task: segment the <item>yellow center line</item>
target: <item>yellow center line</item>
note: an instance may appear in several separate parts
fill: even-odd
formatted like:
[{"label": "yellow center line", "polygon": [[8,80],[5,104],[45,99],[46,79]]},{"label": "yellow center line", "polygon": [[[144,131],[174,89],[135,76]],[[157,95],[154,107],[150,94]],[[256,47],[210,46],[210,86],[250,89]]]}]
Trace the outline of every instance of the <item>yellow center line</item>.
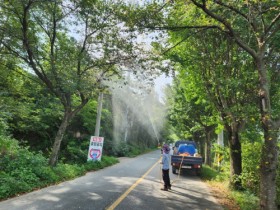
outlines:
[{"label": "yellow center line", "polygon": [[158,160],[144,175],[140,178],[128,189],[109,207],[105,209],[108,210],[113,210],[121,203],[124,198],[126,198],[131,191],[144,179],[146,175],[148,175],[155,166],[158,165]]}]

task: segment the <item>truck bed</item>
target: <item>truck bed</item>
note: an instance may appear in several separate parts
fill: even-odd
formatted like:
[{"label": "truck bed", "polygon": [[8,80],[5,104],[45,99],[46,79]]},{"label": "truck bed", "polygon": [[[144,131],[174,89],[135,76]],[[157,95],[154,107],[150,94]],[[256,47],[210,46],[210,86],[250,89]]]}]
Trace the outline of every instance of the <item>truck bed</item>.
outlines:
[{"label": "truck bed", "polygon": [[195,171],[196,175],[201,175],[201,171],[202,165],[203,160],[202,157],[187,156],[173,155],[172,154],[171,159],[172,173],[175,174],[176,174],[177,170],[179,172],[183,170],[190,170]]},{"label": "truck bed", "polygon": [[[173,165],[173,163],[180,164],[181,164],[181,161],[182,163],[182,165],[192,165],[197,164],[201,165],[203,161],[202,158],[202,157],[185,156],[176,155],[171,155],[171,165]],[[183,160],[183,163],[182,161]]]}]

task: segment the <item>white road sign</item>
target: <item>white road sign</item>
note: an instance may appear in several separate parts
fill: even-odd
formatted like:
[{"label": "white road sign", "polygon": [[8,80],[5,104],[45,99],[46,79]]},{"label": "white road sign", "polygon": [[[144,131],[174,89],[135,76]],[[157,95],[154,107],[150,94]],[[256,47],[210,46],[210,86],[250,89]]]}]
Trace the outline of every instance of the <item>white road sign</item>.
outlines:
[{"label": "white road sign", "polygon": [[101,160],[103,144],[104,140],[104,137],[91,136],[89,148],[88,155],[88,161],[93,161],[97,160],[99,161]]}]

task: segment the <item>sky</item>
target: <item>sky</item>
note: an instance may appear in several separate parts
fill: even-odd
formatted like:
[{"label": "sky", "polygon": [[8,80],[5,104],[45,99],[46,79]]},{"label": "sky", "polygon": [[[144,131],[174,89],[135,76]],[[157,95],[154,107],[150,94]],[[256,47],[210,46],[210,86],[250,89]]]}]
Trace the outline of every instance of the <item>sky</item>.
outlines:
[{"label": "sky", "polygon": [[166,75],[162,74],[164,75],[159,76],[156,80],[155,78],[155,89],[159,96],[160,101],[163,102],[162,98],[164,98],[164,94],[163,90],[166,85],[171,84],[172,80],[172,78],[170,77],[166,77]]}]

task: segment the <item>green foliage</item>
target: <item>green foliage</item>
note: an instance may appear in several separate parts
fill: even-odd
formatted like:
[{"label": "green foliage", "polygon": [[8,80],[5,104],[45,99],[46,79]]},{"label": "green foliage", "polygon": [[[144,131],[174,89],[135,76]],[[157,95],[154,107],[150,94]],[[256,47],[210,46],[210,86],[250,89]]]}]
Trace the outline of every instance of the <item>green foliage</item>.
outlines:
[{"label": "green foliage", "polygon": [[[213,144],[212,151],[212,159],[214,160],[213,165],[214,168],[218,170],[229,174],[230,170],[230,166],[229,162],[230,162],[229,152],[229,148],[227,147],[223,147],[217,144]],[[220,164],[218,164],[218,160],[219,158],[221,159]]]},{"label": "green foliage", "polygon": [[56,167],[53,167],[53,171],[60,177],[60,181],[62,181],[72,179],[79,176],[84,174],[85,173],[85,169],[84,166],[79,166],[75,164],[71,165],[67,164],[63,164],[59,163]]},{"label": "green foliage", "polygon": [[246,142],[242,144],[242,173],[240,177],[242,182],[242,186],[252,192],[256,195],[258,195],[259,191],[260,179],[260,170],[259,165],[260,167],[261,154],[261,150],[262,144],[261,142],[257,142],[249,143],[251,142]]},{"label": "green foliage", "polygon": [[207,165],[203,165],[202,169],[201,178],[205,180],[215,180],[218,175],[219,175],[219,171],[216,170]]},{"label": "green foliage", "polygon": [[128,156],[129,151],[130,153],[130,148],[128,144],[126,142],[122,141],[117,143],[116,143],[114,147],[113,148],[113,152],[114,156],[120,157],[127,156]]},{"label": "green foliage", "polygon": [[119,157],[134,157],[138,155],[152,150],[147,147],[139,145],[131,144],[127,143],[122,141],[123,142],[121,142],[114,144],[113,151],[113,155]]},{"label": "green foliage", "polygon": [[[55,176],[49,176],[49,171],[45,168],[48,168],[47,159],[39,153],[35,154],[34,152],[30,152],[27,148],[24,148],[17,146],[15,151],[15,147],[9,149],[12,149],[6,152],[6,154],[0,157],[1,167],[1,171],[2,171],[1,175],[0,194],[0,198],[4,198],[23,192],[27,192],[35,188],[45,185],[49,178],[53,178]],[[11,140],[12,142],[15,140]]]},{"label": "green foliage", "polygon": [[21,180],[17,179],[17,177],[13,177],[8,174],[4,173],[6,172],[1,172],[0,175],[0,199],[3,199],[17,194],[21,192],[27,192],[31,190],[31,186],[30,188],[27,183],[26,183]]},{"label": "green foliage", "polygon": [[[43,147],[48,148],[53,144],[50,161],[53,166],[57,162],[60,150],[59,146],[68,124],[73,118],[98,92],[102,81],[114,78],[121,77],[122,73],[123,62],[134,62],[136,58],[140,60],[139,55],[144,55],[143,51],[139,52],[134,42],[136,34],[125,28],[117,14],[119,9],[118,4],[108,3],[104,1],[72,1],[68,5],[51,1],[41,2],[23,2],[19,5],[13,1],[8,4],[0,3],[1,17],[7,20],[0,24],[1,30],[6,32],[3,36],[2,56],[9,56],[14,60],[19,59],[19,65],[25,73],[32,71],[32,75],[27,73],[46,88],[51,97],[60,103],[55,108],[62,108],[55,113],[49,108],[44,114],[45,106],[36,109],[40,96],[36,95],[39,91],[34,87],[34,97],[25,97],[23,109],[18,103],[15,107],[20,114],[17,119],[13,118],[14,128],[21,133],[16,137],[20,140],[26,130],[30,132],[31,128],[36,127],[36,135],[39,130],[45,133],[44,138],[49,140]],[[92,122],[94,117],[82,115],[85,128],[92,131]],[[51,116],[47,122],[55,121],[55,123],[46,124],[42,123],[44,117]],[[54,138],[55,132],[63,134]],[[105,84],[101,89],[107,88]],[[34,140],[40,140],[40,136]],[[55,143],[49,139],[55,139]]]},{"label": "green foliage", "polygon": [[9,138],[1,136],[0,141],[0,199],[4,199],[18,194],[23,193],[52,184],[71,179],[83,175],[86,171],[97,170],[114,164],[120,162],[114,157],[103,156],[101,161],[89,162],[82,164],[66,164],[60,163],[55,167],[50,167],[48,164],[48,160],[40,153],[31,152],[26,148],[18,146],[17,141]]},{"label": "green foliage", "polygon": [[203,165],[202,170],[201,177],[203,180],[207,180],[223,182],[223,181],[228,180],[229,176],[228,174],[222,172],[210,167],[211,166],[205,165]]},{"label": "green foliage", "polygon": [[[97,102],[96,100],[92,99],[91,99],[77,115],[71,122],[68,130],[75,132],[79,131],[79,132],[87,134],[91,134],[94,133],[94,127],[96,118]],[[96,98],[97,100],[97,95]],[[103,114],[102,117],[103,119]]]},{"label": "green foliage", "polygon": [[143,152],[140,148],[135,146],[131,146],[131,148],[127,156],[130,157],[134,157],[142,153]]},{"label": "green foliage", "polygon": [[[256,195],[258,195],[259,191],[260,179],[259,169],[261,154],[261,149],[262,143],[260,142],[246,142],[242,143],[242,173],[241,175],[237,177],[237,176],[232,177],[232,180],[241,180],[242,186],[245,189]],[[214,144],[213,147],[212,151],[215,155],[214,161],[217,156],[217,154],[218,154],[222,155],[223,159],[220,166],[218,168],[217,162],[214,162],[213,166],[217,169],[222,172],[229,177],[230,167],[229,153],[228,148],[218,146],[218,145]]]},{"label": "green foliage", "polygon": [[68,136],[67,142],[65,142],[65,145],[63,145],[61,153],[61,160],[63,163],[74,164],[82,164],[86,163],[89,144],[89,140],[87,139],[81,139],[73,138]]},{"label": "green foliage", "polygon": [[258,197],[255,194],[248,190],[243,191],[239,191],[233,190],[228,187],[229,185],[229,176],[228,174],[224,172],[220,172],[204,164],[202,168],[202,172],[201,176],[203,180],[211,181],[210,183],[215,185],[215,183],[223,183],[222,186],[229,191],[229,195],[232,199],[236,201],[236,202],[240,207],[240,209],[245,210],[258,209],[259,201]]},{"label": "green foliage", "polygon": [[[180,139],[176,134],[176,133],[169,132],[172,133],[168,136],[168,140],[169,139],[174,141]],[[172,130],[172,129],[171,128],[171,130]]]},{"label": "green foliage", "polygon": [[65,156],[62,158],[66,160],[66,162],[73,163],[79,163],[81,164],[86,162],[87,158],[87,150],[83,150],[74,146],[70,144],[68,145],[67,146],[67,147],[65,155]]},{"label": "green foliage", "polygon": [[108,156],[104,156],[104,154],[101,159],[101,161],[88,161],[84,166],[87,171],[97,170],[111,165],[115,164],[119,162],[119,160],[113,157]]},{"label": "green foliage", "polygon": [[233,191],[232,190],[231,195],[240,207],[240,209],[245,210],[259,209],[259,201],[258,197],[249,191]]},{"label": "green foliage", "polygon": [[[19,148],[18,143],[16,140],[10,138],[10,137],[0,134],[0,158],[3,157],[8,154],[8,155],[16,153],[17,149]],[[1,165],[3,164],[0,164],[0,168],[1,170]]]},{"label": "green foliage", "polygon": [[5,120],[0,117],[0,135],[2,135],[6,134],[7,128],[8,128],[6,120]]},{"label": "green foliage", "polygon": [[[245,209],[245,210],[258,209],[259,200],[257,195],[259,194],[260,180],[260,172],[259,168],[260,164],[262,143],[261,141],[257,141],[253,142],[249,140],[245,141],[242,144],[242,174],[236,178],[241,180],[242,186],[244,190],[239,191],[231,190],[231,195],[238,204],[242,210]],[[211,168],[205,165],[202,169],[202,179],[214,181],[219,182],[223,182],[229,179],[229,162],[228,149],[225,149],[216,145],[214,145],[212,152],[223,154],[225,157],[220,168],[214,165],[216,169]],[[276,201],[279,206],[280,202],[280,167],[277,170],[276,184],[277,188],[277,199]]]}]

